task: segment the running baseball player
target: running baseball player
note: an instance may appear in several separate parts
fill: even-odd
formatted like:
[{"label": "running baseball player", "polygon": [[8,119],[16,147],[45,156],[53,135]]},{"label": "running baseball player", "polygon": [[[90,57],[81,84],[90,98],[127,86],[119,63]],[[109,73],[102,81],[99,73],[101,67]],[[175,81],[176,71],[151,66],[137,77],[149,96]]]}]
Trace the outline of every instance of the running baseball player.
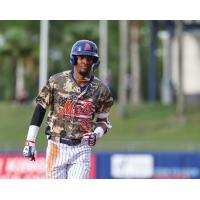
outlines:
[{"label": "running baseball player", "polygon": [[108,120],[110,108],[113,104],[113,98],[108,88],[98,78],[94,76],[94,72],[100,62],[97,46],[94,42],[87,40],[78,40],[73,46],[70,55],[70,61],[72,66],[72,70],[62,72],[54,75],[49,78],[47,85],[43,87],[36,99],[37,104],[32,117],[24,147],[23,155],[31,160],[35,160],[35,154],[36,150],[35,146],[36,138],[47,108],[49,108],[45,132],[48,139],[48,144],[46,152],[46,178],[57,179],[78,178],[76,179],[88,178],[90,166],[90,159],[92,147],[96,144],[96,141],[102,137],[111,127],[111,126]]}]

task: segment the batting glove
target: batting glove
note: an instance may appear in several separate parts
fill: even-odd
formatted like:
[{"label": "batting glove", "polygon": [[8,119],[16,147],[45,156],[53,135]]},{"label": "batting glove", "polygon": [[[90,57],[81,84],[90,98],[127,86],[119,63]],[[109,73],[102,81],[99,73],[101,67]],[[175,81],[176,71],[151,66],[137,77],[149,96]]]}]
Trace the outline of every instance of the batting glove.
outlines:
[{"label": "batting glove", "polygon": [[94,146],[96,143],[97,138],[96,133],[92,132],[91,133],[87,133],[83,135],[83,140],[87,140],[89,145],[90,146]]},{"label": "batting glove", "polygon": [[36,153],[35,142],[33,141],[26,140],[24,150],[23,148],[23,153],[24,157],[29,158],[30,161],[35,161],[36,159]]}]

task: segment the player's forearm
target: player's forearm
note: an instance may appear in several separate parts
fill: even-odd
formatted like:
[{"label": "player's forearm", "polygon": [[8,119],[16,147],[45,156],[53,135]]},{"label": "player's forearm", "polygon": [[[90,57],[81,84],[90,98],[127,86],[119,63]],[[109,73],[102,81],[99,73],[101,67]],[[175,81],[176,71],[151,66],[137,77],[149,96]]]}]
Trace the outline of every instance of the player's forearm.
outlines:
[{"label": "player's forearm", "polygon": [[95,130],[94,131],[96,134],[97,132],[97,137],[100,138],[107,132],[108,128],[111,128],[107,126],[109,126],[106,118],[100,119],[98,117],[97,122],[97,126]]},{"label": "player's forearm", "polygon": [[96,129],[94,131],[94,132],[96,135],[98,139],[102,137],[104,135],[105,131],[101,126],[100,126],[96,127]]},{"label": "player's forearm", "polygon": [[29,127],[27,136],[27,140],[31,141],[35,141],[39,130],[39,126],[40,127],[45,115],[46,109],[45,109],[39,104],[38,103],[34,111],[31,122]]},{"label": "player's forearm", "polygon": [[40,127],[42,122],[45,115],[46,109],[45,109],[39,104],[38,103],[34,111],[30,125],[34,125]]}]

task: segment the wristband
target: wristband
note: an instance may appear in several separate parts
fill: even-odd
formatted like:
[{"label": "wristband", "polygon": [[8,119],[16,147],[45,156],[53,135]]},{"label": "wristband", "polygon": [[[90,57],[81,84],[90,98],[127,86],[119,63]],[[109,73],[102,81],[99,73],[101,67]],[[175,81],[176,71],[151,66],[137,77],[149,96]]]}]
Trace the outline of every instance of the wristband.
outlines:
[{"label": "wristband", "polygon": [[27,139],[25,139],[31,141],[35,142],[39,129],[39,127],[34,125],[30,125],[29,128],[27,136]]},{"label": "wristband", "polygon": [[104,134],[104,129],[101,127],[97,127],[94,131],[95,134],[96,132],[97,138],[101,138]]}]

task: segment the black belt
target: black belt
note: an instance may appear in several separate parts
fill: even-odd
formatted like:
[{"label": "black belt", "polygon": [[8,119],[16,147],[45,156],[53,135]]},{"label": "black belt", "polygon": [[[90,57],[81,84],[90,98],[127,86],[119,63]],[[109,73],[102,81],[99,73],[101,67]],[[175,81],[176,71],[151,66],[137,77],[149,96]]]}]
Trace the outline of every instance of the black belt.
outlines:
[{"label": "black belt", "polygon": [[50,128],[48,125],[45,130],[45,134],[49,136],[48,138],[52,140],[53,141],[59,142],[63,144],[68,144],[66,145],[72,146],[77,145],[81,143],[82,139],[67,139],[62,137],[65,136],[66,136],[66,132],[65,131],[61,131],[61,133],[57,134],[59,133],[54,133],[50,132]]},{"label": "black belt", "polygon": [[49,138],[53,141],[57,141],[63,144],[68,144],[66,145],[72,146],[79,145],[81,143],[82,139],[71,139],[59,138],[59,140],[56,140],[55,137],[54,137]]},{"label": "black belt", "polygon": [[72,146],[77,145],[81,143],[81,139],[64,139],[60,138],[60,143],[70,145],[68,146]]}]

